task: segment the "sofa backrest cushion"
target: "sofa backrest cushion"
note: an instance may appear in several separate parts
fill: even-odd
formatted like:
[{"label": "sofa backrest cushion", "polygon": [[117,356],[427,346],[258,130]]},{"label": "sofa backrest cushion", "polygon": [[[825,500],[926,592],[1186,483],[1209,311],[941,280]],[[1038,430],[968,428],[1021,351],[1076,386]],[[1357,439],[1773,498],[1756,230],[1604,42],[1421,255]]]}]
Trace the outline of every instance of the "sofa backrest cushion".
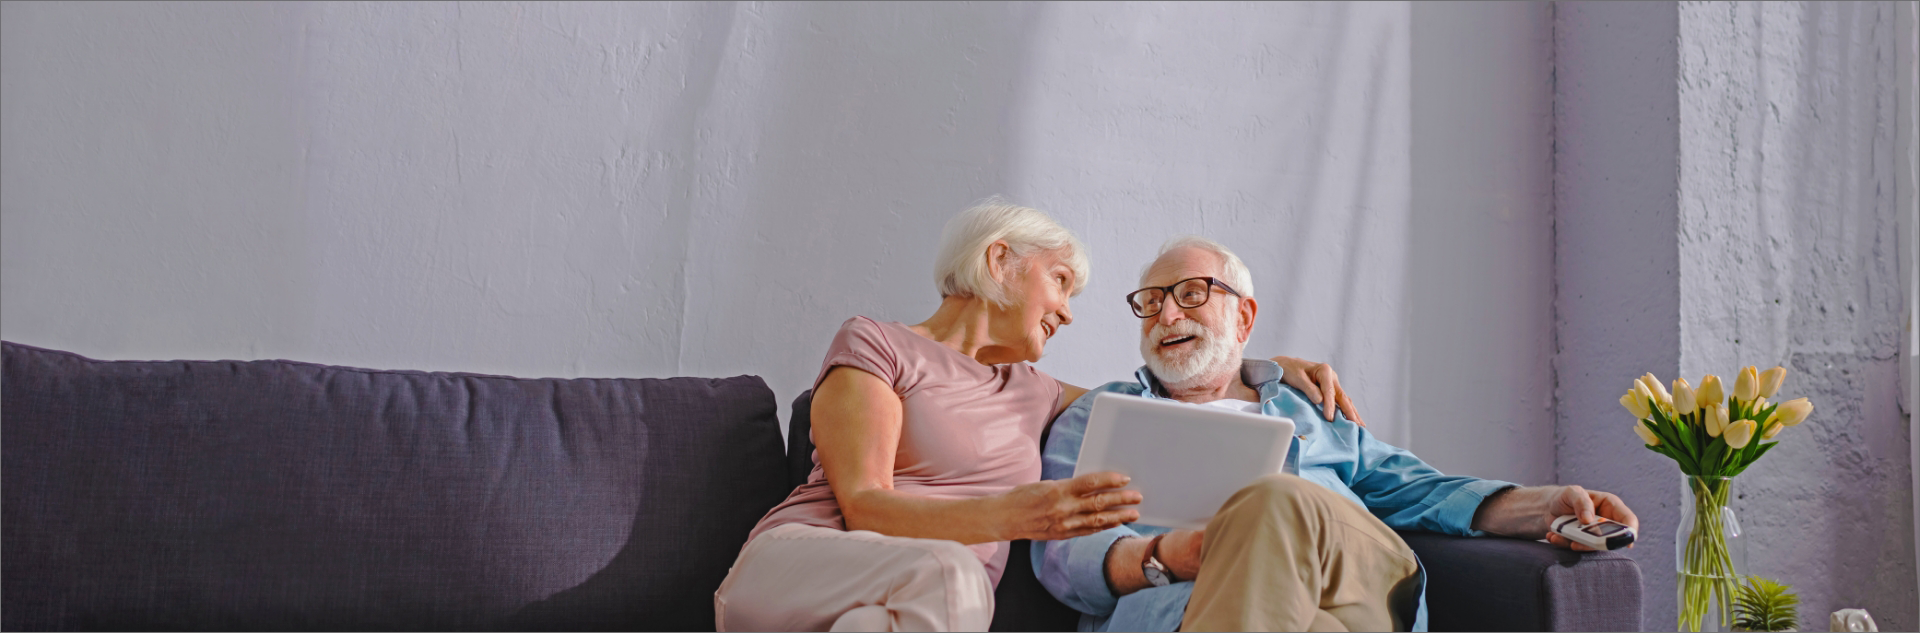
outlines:
[{"label": "sofa backrest cushion", "polygon": [[713,626],[711,597],[755,522],[789,491],[773,394],[758,377],[643,379],[524,379],[469,374],[363,370],[294,362],[106,362],[6,342],[0,384],[0,534],[5,564],[0,569],[0,623],[5,629],[707,629]]}]

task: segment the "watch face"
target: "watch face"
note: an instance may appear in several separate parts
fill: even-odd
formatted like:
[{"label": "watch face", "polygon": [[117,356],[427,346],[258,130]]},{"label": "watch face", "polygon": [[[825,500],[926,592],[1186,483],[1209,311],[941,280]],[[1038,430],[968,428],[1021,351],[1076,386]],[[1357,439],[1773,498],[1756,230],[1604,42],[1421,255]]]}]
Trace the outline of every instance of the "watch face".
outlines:
[{"label": "watch face", "polygon": [[1170,580],[1162,570],[1150,566],[1143,568],[1143,572],[1147,580],[1152,584],[1156,586],[1165,586],[1170,584]]}]

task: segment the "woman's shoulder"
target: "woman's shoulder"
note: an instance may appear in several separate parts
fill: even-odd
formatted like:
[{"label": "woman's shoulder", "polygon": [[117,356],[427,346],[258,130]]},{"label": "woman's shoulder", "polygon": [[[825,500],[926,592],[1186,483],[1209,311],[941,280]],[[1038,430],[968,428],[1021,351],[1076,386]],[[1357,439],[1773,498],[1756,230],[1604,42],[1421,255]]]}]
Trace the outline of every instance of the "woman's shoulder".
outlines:
[{"label": "woman's shoulder", "polygon": [[862,315],[857,315],[846,319],[836,331],[835,338],[835,346],[857,342],[869,347],[883,347],[889,349],[895,348],[902,332],[911,333],[903,324],[889,322],[885,322]]},{"label": "woman's shoulder", "polygon": [[864,315],[856,315],[844,320],[839,329],[843,331],[849,330],[862,331],[879,331],[906,328],[903,324],[875,319]]},{"label": "woman's shoulder", "polygon": [[850,348],[876,351],[884,349],[890,356],[927,359],[938,364],[952,364],[975,368],[969,371],[987,370],[1016,380],[1055,381],[1052,377],[1028,362],[1017,362],[983,366],[920,334],[904,323],[875,319],[861,314],[846,319],[836,333],[833,347],[838,351]]}]

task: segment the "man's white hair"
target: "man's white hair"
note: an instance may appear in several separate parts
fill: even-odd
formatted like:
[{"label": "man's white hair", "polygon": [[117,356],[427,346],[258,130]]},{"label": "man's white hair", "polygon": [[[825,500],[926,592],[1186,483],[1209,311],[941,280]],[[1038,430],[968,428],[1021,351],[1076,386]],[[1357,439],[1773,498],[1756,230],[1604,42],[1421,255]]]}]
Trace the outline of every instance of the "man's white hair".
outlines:
[{"label": "man's white hair", "polygon": [[1148,263],[1141,273],[1141,284],[1145,285],[1145,280],[1154,265],[1162,257],[1173,250],[1191,247],[1214,253],[1222,258],[1222,266],[1220,275],[1217,279],[1228,284],[1243,297],[1255,297],[1254,290],[1249,270],[1240,258],[1225,246],[1213,240],[1195,235],[1177,235],[1164,243],[1154,261]]},{"label": "man's white hair", "polygon": [[1045,213],[1036,209],[1011,204],[994,196],[962,212],[948,222],[942,233],[934,271],[936,286],[942,298],[949,296],[978,297],[1000,305],[1008,305],[1003,283],[995,282],[989,272],[987,257],[988,247],[996,241],[1005,240],[1011,252],[1009,275],[1024,270],[1028,257],[1043,252],[1059,251],[1061,260],[1073,271],[1074,283],[1069,294],[1078,295],[1088,282],[1089,266],[1084,246],[1077,237]]}]

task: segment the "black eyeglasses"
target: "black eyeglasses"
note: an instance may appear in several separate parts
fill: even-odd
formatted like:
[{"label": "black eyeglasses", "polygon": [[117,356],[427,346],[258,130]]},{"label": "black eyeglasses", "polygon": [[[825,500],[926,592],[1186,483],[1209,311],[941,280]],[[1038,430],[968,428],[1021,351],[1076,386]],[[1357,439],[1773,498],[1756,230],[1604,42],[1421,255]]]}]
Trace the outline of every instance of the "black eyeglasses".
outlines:
[{"label": "black eyeglasses", "polygon": [[1183,280],[1168,286],[1143,288],[1128,294],[1126,300],[1138,318],[1150,318],[1161,312],[1165,299],[1171,294],[1176,305],[1188,309],[1197,308],[1205,304],[1211,296],[1211,289],[1216,286],[1228,293],[1238,297],[1243,296],[1226,284],[1211,277],[1196,277]]}]

